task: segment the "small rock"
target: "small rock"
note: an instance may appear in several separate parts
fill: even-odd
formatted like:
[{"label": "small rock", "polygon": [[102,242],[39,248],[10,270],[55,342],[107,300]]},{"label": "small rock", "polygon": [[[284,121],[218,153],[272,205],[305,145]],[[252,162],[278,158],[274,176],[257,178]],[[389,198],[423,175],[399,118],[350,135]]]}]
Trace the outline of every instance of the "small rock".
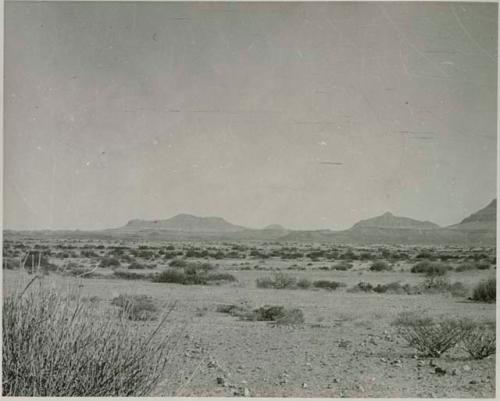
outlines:
[{"label": "small rock", "polygon": [[437,363],[433,360],[432,359],[429,361],[429,365],[432,367],[436,367],[437,365]]},{"label": "small rock", "polygon": [[338,379],[337,378],[333,378],[332,382],[335,383],[339,383]]},{"label": "small rock", "polygon": [[470,371],[471,371],[471,367],[468,365],[464,365],[462,369],[467,372]]},{"label": "small rock", "polygon": [[302,386],[303,389],[307,389],[308,387],[307,383],[303,383]]},{"label": "small rock", "polygon": [[360,385],[357,386],[358,391],[362,392],[363,393],[365,391],[363,387]]},{"label": "small rock", "polygon": [[459,369],[455,368],[453,369],[452,369],[451,373],[454,377],[455,376],[459,374]]},{"label": "small rock", "polygon": [[248,388],[244,387],[246,388],[243,388],[241,395],[245,396],[243,397],[248,397],[250,396],[250,392]]},{"label": "small rock", "polygon": [[425,366],[425,361],[421,360],[417,363],[417,366],[421,367]]},{"label": "small rock", "polygon": [[435,367],[435,372],[437,375],[441,375],[441,376],[446,374],[446,370],[438,366]]},{"label": "small rock", "polygon": [[472,380],[468,383],[473,385],[478,384],[478,381],[476,380]]},{"label": "small rock", "polygon": [[225,386],[226,384],[226,379],[225,381],[224,377],[217,377],[216,380],[218,385]]},{"label": "small rock", "polygon": [[402,361],[400,360],[394,360],[396,361],[392,361],[391,364],[392,365],[396,367],[402,367],[403,365],[402,366]]}]

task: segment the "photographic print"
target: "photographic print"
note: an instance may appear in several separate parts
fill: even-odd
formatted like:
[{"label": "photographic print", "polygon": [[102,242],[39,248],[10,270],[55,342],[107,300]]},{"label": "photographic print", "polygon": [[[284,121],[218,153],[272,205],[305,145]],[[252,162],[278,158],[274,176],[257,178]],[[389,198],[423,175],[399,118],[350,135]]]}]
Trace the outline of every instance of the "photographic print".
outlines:
[{"label": "photographic print", "polygon": [[498,3],[473,2],[149,2],[5,1],[4,49],[2,395],[9,396],[315,397],[320,398],[495,398]]}]

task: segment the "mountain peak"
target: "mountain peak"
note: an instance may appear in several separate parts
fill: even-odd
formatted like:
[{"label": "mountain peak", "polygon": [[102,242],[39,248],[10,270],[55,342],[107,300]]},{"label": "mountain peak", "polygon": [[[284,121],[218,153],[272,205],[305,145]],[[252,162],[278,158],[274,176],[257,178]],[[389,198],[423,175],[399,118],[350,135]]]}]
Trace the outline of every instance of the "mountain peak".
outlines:
[{"label": "mountain peak", "polygon": [[496,199],[493,199],[488,205],[476,212],[472,214],[468,217],[462,220],[461,224],[466,224],[470,223],[477,224],[481,223],[492,224],[496,225]]},{"label": "mountain peak", "polygon": [[428,221],[420,221],[405,217],[395,216],[391,212],[387,212],[382,215],[361,221],[355,224],[351,229],[375,228],[382,229],[435,229],[440,227],[436,224]]}]

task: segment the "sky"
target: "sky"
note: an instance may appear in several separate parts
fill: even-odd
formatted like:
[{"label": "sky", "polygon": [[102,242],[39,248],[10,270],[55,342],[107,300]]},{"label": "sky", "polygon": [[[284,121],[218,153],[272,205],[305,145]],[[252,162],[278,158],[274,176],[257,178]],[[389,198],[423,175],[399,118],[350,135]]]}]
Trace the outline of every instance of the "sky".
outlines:
[{"label": "sky", "polygon": [[165,219],[180,213],[222,217],[232,223],[257,228],[276,223],[292,229],[344,229],[361,220],[387,212],[444,225],[455,224],[496,198],[497,114],[497,3],[152,3],[6,2],[4,64],[4,227],[12,229],[98,229],[122,226],[130,219]]}]

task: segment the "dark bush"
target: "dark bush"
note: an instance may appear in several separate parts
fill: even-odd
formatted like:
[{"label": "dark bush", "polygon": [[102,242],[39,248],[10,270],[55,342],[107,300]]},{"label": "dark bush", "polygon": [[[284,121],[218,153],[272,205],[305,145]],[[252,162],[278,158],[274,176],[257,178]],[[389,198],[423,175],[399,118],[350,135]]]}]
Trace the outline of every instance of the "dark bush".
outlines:
[{"label": "dark bush", "polygon": [[284,273],[280,272],[274,274],[272,278],[268,277],[260,278],[257,279],[256,282],[258,288],[264,288],[287,289],[293,289],[297,288],[297,279],[294,277]]},{"label": "dark bush", "polygon": [[169,266],[173,267],[182,268],[186,267],[188,263],[186,262],[188,261],[181,259],[177,258],[170,261]]},{"label": "dark bush", "polygon": [[11,258],[3,258],[3,269],[12,270],[19,269],[20,266],[19,261]]},{"label": "dark bush", "polygon": [[113,257],[105,257],[103,258],[102,258],[99,264],[99,267],[105,268],[108,267],[119,267],[120,265],[120,264],[119,260]]},{"label": "dark bush", "polygon": [[476,268],[479,270],[487,270],[489,269],[491,265],[487,259],[480,261],[476,264]]},{"label": "dark bush", "polygon": [[235,282],[238,280],[231,274],[222,272],[220,273],[212,273],[208,274],[207,279],[207,281],[211,282],[216,281],[220,281]]},{"label": "dark bush", "polygon": [[492,303],[496,302],[496,278],[491,278],[487,280],[480,282],[474,289],[472,297],[472,300],[479,302],[483,302]]},{"label": "dark bush", "polygon": [[316,288],[320,288],[323,289],[334,290],[340,287],[346,286],[344,285],[346,284],[340,282],[325,280],[317,280],[319,281],[315,281],[311,284]]},{"label": "dark bush", "polygon": [[430,276],[436,276],[445,275],[448,271],[452,269],[448,264],[437,262],[423,261],[414,265],[411,270],[412,273],[423,273]]},{"label": "dark bush", "polygon": [[302,289],[307,289],[311,287],[312,283],[308,279],[304,278],[302,278],[297,282],[297,286]]},{"label": "dark bush", "polygon": [[305,319],[302,310],[298,309],[286,308],[282,306],[267,306],[267,305],[260,308],[254,310],[252,315],[250,316],[250,320],[259,321],[270,321],[280,325],[295,325],[304,323]]},{"label": "dark bush", "polygon": [[379,272],[382,271],[388,271],[392,270],[392,268],[387,262],[380,260],[381,261],[377,261],[373,262],[369,269],[371,271]]},{"label": "dark bush", "polygon": [[353,292],[354,291],[370,292],[373,291],[373,286],[371,283],[365,282],[360,282],[353,288]]},{"label": "dark bush", "polygon": [[353,265],[352,263],[346,261],[342,261],[337,263],[331,267],[335,270],[340,271],[346,271],[352,269]]},{"label": "dark bush", "polygon": [[131,320],[137,321],[156,320],[158,317],[159,310],[151,296],[143,295],[120,294],[119,296],[112,299],[111,304],[120,307],[119,316],[123,316]]},{"label": "dark bush", "polygon": [[121,270],[116,270],[113,272],[113,276],[120,279],[135,280],[140,280],[150,278],[150,276],[145,274],[127,271]]},{"label": "dark bush", "polygon": [[373,288],[373,291],[377,293],[387,293],[402,294],[406,294],[407,292],[407,288],[403,286],[398,282],[391,282],[393,283],[383,284],[379,284]]},{"label": "dark bush", "polygon": [[159,283],[174,283],[186,285],[202,285],[207,284],[207,280],[205,276],[202,276],[194,274],[186,274],[183,272],[176,270],[169,269],[153,275],[152,280]]},{"label": "dark bush", "polygon": [[459,264],[455,269],[456,272],[460,272],[473,270],[477,267],[472,263],[468,262],[464,262],[464,263]]}]

